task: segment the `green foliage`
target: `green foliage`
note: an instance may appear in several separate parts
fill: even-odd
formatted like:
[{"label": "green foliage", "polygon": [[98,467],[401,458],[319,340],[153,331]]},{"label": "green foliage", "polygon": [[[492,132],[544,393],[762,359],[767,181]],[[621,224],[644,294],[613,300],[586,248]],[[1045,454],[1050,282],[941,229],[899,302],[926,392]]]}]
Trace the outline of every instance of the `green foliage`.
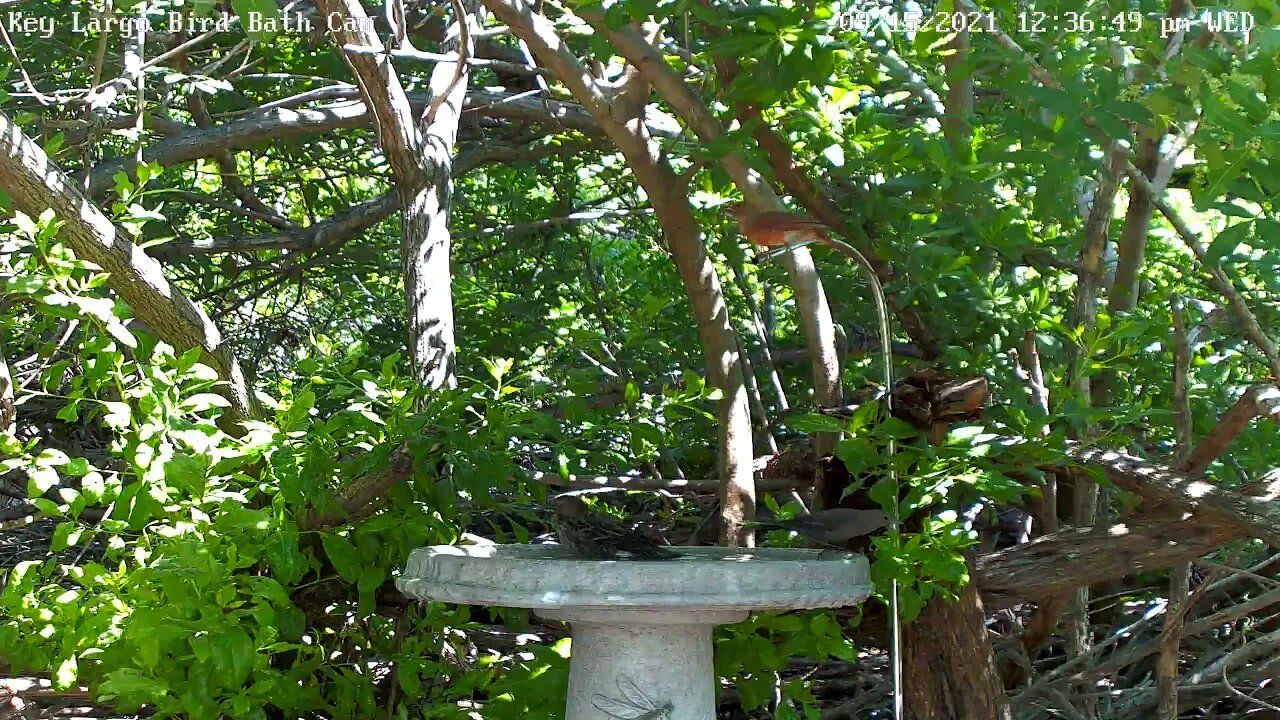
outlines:
[{"label": "green foliage", "polygon": [[[213,391],[217,378],[193,350],[178,356],[164,343],[134,338],[125,324],[124,308],[102,297],[102,276],[93,265],[76,260],[54,239],[56,226],[48,215],[37,222],[20,215],[5,251],[17,274],[6,277],[5,292],[21,295],[40,309],[37,322],[74,322],[82,328],[68,351],[84,365],[74,374],[65,362],[47,369],[27,401],[55,403],[58,420],[70,427],[93,427],[111,440],[101,455],[78,457],[6,434],[0,471],[25,471],[33,504],[50,517],[60,518],[48,561],[22,563],[9,572],[0,591],[0,643],[15,668],[53,667],[57,687],[89,683],[100,697],[128,711],[145,704],[160,716],[261,717],[268,707],[292,715],[321,710],[344,716],[371,712],[379,691],[365,675],[333,660],[335,648],[370,646],[400,659],[399,681],[405,694],[427,703],[468,692],[420,683],[445,671],[399,643],[394,626],[375,614],[375,598],[416,546],[456,541],[470,514],[455,498],[469,495],[477,507],[490,503],[495,478],[514,476],[512,440],[556,432],[553,421],[510,400],[520,378],[500,377],[423,401],[393,355],[371,369],[362,349],[300,361],[301,379],[282,385],[271,422],[253,422],[244,438],[226,436],[214,422],[227,402]],[[409,487],[392,492],[388,511],[358,525],[309,532],[298,524],[310,510],[330,510],[333,490],[386,462],[386,449],[405,437],[416,468]],[[325,629],[307,614],[309,591],[351,586],[353,628]],[[530,683],[556,665],[547,658],[537,663],[492,661],[473,686]],[[459,617],[433,605],[433,611],[414,619],[416,637],[437,637]],[[89,505],[106,508],[93,518],[81,517]],[[447,480],[432,469],[447,464],[454,470]],[[503,678],[508,665],[518,674]]]},{"label": "green foliage", "polygon": [[[716,672],[720,676],[733,678],[741,699],[742,708],[749,712],[766,706],[775,696],[775,688],[779,682],[778,674],[786,669],[791,658],[804,657],[821,661],[829,658],[850,661],[857,660],[856,648],[845,636],[844,628],[829,610],[782,613],[760,613],[743,623],[719,630],[715,643]],[[781,683],[782,695],[788,702],[779,707],[782,713],[796,713],[793,703],[814,709],[816,702],[803,683],[792,680]]]},{"label": "green foliage", "polygon": [[[475,167],[453,181],[451,229],[459,388],[426,393],[409,373],[397,215],[354,235],[305,241],[306,229],[396,191],[375,131],[343,121],[311,136],[301,130],[355,97],[344,56],[323,36],[250,30],[243,23],[162,59],[147,52],[147,130],[138,136],[130,92],[93,111],[33,96],[30,81],[60,99],[103,83],[90,59],[105,41],[115,58],[124,38],[92,31],[12,34],[21,67],[0,66],[0,103],[61,167],[78,171],[107,166],[111,218],[211,315],[263,394],[267,413],[236,439],[217,426],[227,404],[199,351],[179,352],[159,341],[107,287],[107,275],[60,244],[56,217],[17,215],[0,230],[0,331],[6,360],[18,369],[20,433],[0,433],[0,472],[25,477],[32,506],[56,523],[47,557],[10,568],[0,589],[0,647],[15,668],[49,669],[58,688],[82,683],[126,710],[146,703],[159,717],[380,716],[395,697],[397,717],[557,717],[563,705],[568,643],[487,654],[473,651],[464,634],[480,626],[463,607],[388,608],[380,599],[414,546],[457,542],[482,513],[500,542],[530,539],[518,507],[546,495],[529,473],[613,475],[648,467],[669,476],[716,477],[719,391],[707,382],[703,344],[661,230],[620,156],[588,131],[467,110],[459,161],[508,145],[532,158]],[[959,513],[978,498],[1013,502],[1068,434],[1172,458],[1170,295],[1188,299],[1188,324],[1206,328],[1193,353],[1190,394],[1195,437],[1208,431],[1245,385],[1273,378],[1203,279],[1213,267],[1229,272],[1266,329],[1280,325],[1280,219],[1276,205],[1280,33],[1274,3],[1249,2],[1257,27],[1250,43],[1189,43],[1167,60],[1152,1],[1124,7],[1056,0],[983,6],[1062,86],[1041,85],[1023,61],[975,31],[971,56],[952,70],[946,29],[903,27],[900,13],[860,30],[846,4],[607,1],[597,5],[617,28],[636,20],[667,22],[668,61],[729,131],[707,143],[686,132],[654,133],[663,157],[680,169],[737,151],[768,179],[779,176],[753,131],[773,131],[801,174],[836,200],[856,238],[893,265],[887,291],[938,336],[948,372],[986,378],[996,399],[979,425],[958,426],[936,447],[868,403],[848,422],[801,412],[772,428],[785,443],[819,432],[846,432],[836,452],[865,494],[893,514],[928,518],[874,539],[872,574],[882,601],[895,581],[907,617],[968,580],[963,558],[974,542]],[[1093,328],[1080,321],[1075,268],[1085,231],[1080,198],[1099,176],[1102,136],[1137,147],[1153,128],[1175,128],[1188,147],[1168,198],[1206,237],[1206,268],[1160,220],[1148,231],[1136,305],[1115,310],[1100,304]],[[803,325],[782,263],[747,263],[723,204],[741,194],[715,166],[691,176],[690,195],[731,319],[749,355],[802,345]],[[769,704],[788,657],[852,658],[855,648],[833,612],[764,615],[717,634],[719,673],[735,679],[748,712]],[[199,143],[193,98],[228,132],[278,114],[296,123],[255,148],[229,151],[242,184],[279,218],[248,208],[218,157],[122,169],[138,149]],[[851,341],[871,338],[875,321],[864,280],[855,266],[819,247],[814,252],[835,320]],[[1273,427],[1249,426],[1208,474],[1217,482],[1240,484],[1277,465]],[[341,492],[356,480],[387,469],[403,447],[412,470],[371,515],[343,522]],[[955,77],[974,76],[979,91],[966,138],[949,137],[934,97]],[[607,39],[550,10],[569,49],[612,72],[620,66]],[[1050,401],[1047,411],[1030,398],[1014,355],[1036,341]],[[810,405],[811,373],[778,360],[778,385],[794,407]],[[783,683],[780,718],[814,712],[815,702],[801,682]],[[879,360],[853,352],[844,362],[846,387],[879,379]],[[80,1],[27,0],[23,12],[63,19]],[[756,362],[763,405],[775,416],[785,407]],[[279,13],[267,0],[232,0],[237,15]],[[489,65],[474,66],[473,87],[509,83]],[[158,5],[212,18],[215,2]],[[595,209],[602,217],[587,223],[540,222]],[[420,89],[416,67],[395,60],[408,89]],[[138,5],[116,3],[117,20]]]}]

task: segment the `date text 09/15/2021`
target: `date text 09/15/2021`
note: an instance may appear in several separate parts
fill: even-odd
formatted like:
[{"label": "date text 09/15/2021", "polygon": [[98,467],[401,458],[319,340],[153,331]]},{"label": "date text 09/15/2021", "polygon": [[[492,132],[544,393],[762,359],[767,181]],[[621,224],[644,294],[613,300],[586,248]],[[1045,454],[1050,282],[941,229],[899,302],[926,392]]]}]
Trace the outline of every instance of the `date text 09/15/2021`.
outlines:
[{"label": "date text 09/15/2021", "polygon": [[1158,24],[1161,38],[1187,31],[1198,25],[1216,33],[1233,32],[1248,35],[1256,25],[1254,17],[1247,11],[1214,10],[1187,17],[1148,17],[1136,10],[1107,14],[1068,11],[1055,14],[1029,10],[1018,12],[1012,21],[999,24],[988,14],[979,12],[895,13],[852,11],[839,16],[840,26],[848,31],[865,32],[880,26],[891,32],[929,32],[952,33],[966,30],[973,33],[994,32],[1002,29],[1015,34],[1031,34],[1067,32],[1090,33],[1107,29],[1120,33],[1137,33],[1150,23]]}]

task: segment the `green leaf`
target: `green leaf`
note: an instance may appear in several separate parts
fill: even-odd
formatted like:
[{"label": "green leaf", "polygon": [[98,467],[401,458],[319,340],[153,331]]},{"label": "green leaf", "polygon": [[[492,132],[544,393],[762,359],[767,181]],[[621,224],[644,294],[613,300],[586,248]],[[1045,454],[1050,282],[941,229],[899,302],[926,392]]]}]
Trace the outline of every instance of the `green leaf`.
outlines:
[{"label": "green leaf", "polygon": [[493,359],[485,358],[481,358],[482,362],[490,375],[497,383],[502,383],[504,377],[514,365],[514,361],[507,358],[497,358]]},{"label": "green leaf", "polygon": [[53,676],[53,684],[56,689],[63,690],[71,688],[75,686],[75,682],[78,676],[78,665],[76,657],[72,656],[59,662]]},{"label": "green leaf", "polygon": [[277,623],[282,638],[291,642],[300,642],[306,630],[306,616],[300,609],[292,605],[288,605],[277,610]]},{"label": "green leaf", "polygon": [[166,462],[164,466],[164,475],[166,483],[176,489],[196,495],[203,495],[206,487],[206,469],[203,462],[193,456],[184,453],[176,455]]},{"label": "green leaf", "polygon": [[322,543],[327,556],[342,579],[347,582],[352,583],[358,582],[362,569],[360,559],[357,551],[353,544],[345,537],[334,534],[323,534]]},{"label": "green leaf", "polygon": [[177,369],[181,372],[185,372],[191,369],[201,359],[203,351],[201,347],[195,346],[184,352],[177,360]]},{"label": "green leaf", "polygon": [[71,296],[68,301],[78,308],[85,314],[96,319],[109,326],[112,322],[119,323],[113,314],[114,302],[110,299],[85,296]]},{"label": "green leaf", "polygon": [[1250,159],[1248,153],[1243,151],[1236,151],[1230,157],[1225,154],[1210,153],[1206,164],[1205,185],[1195,191],[1196,208],[1204,210],[1223,196],[1231,186],[1247,169]]},{"label": "green leaf", "polygon": [[418,663],[415,659],[407,658],[400,661],[397,668],[397,679],[401,689],[409,700],[420,697],[422,689],[421,679],[419,675]]},{"label": "green leaf", "polygon": [[832,144],[823,151],[823,156],[833,167],[842,168],[845,164],[845,156],[844,149],[838,144]]},{"label": "green leaf", "polygon": [[1220,263],[1224,257],[1234,254],[1237,248],[1249,238],[1254,228],[1254,221],[1236,223],[1226,228],[1217,235],[1206,250],[1205,264],[1212,266]]},{"label": "green leaf", "polygon": [[251,39],[260,44],[269,43],[277,33],[269,29],[268,23],[278,20],[280,13],[278,6],[271,0],[232,0],[231,5],[239,17],[242,26]]},{"label": "green leaf", "polygon": [[217,515],[216,526],[222,532],[250,530],[261,531],[272,527],[271,513],[266,509],[258,509],[236,506],[229,501]]},{"label": "green leaf", "polygon": [[136,349],[138,345],[137,341],[133,334],[121,323],[117,321],[111,321],[106,323],[106,329],[109,334],[124,346],[132,349]]},{"label": "green leaf", "polygon": [[1280,222],[1267,218],[1262,218],[1255,222],[1255,235],[1261,244],[1270,249],[1280,249]]},{"label": "green leaf", "polygon": [[799,432],[808,433],[830,432],[835,433],[844,432],[846,425],[840,419],[815,413],[790,416],[785,421],[786,426]]},{"label": "green leaf", "polygon": [[278,581],[286,585],[291,585],[300,580],[307,570],[307,563],[301,552],[296,532],[281,529],[272,542],[266,545],[265,549],[273,574]]},{"label": "green leaf", "polygon": [[138,671],[131,669],[123,669],[108,674],[107,678],[98,688],[100,695],[107,699],[120,697],[136,704],[156,703],[164,699],[170,693],[170,686],[161,679],[143,676]]},{"label": "green leaf", "polygon": [[232,688],[243,685],[254,665],[256,650],[250,636],[241,628],[237,626],[228,629],[227,631],[211,637],[212,659],[221,676],[217,679],[220,686]]},{"label": "green leaf", "polygon": [[76,545],[83,533],[83,528],[76,523],[70,522],[58,523],[51,542],[53,552],[60,552],[68,548]]},{"label": "green leaf", "polygon": [[1034,86],[1028,92],[1040,106],[1059,115],[1070,117],[1077,116],[1080,112],[1080,100],[1077,96],[1063,89],[1040,86]]},{"label": "green leaf", "polygon": [[96,471],[90,471],[84,475],[81,481],[81,485],[80,489],[86,503],[91,504],[97,504],[102,502],[104,493],[106,488],[105,480],[102,474]]},{"label": "green leaf", "polygon": [[185,399],[179,404],[179,409],[186,412],[201,412],[213,408],[223,408],[228,407],[232,404],[223,396],[213,393],[200,393]]},{"label": "green leaf", "polygon": [[40,466],[32,469],[28,471],[28,496],[33,497],[43,495],[44,493],[60,484],[60,479],[58,473],[54,468],[46,466]]},{"label": "green leaf", "polygon": [[79,400],[73,400],[56,412],[56,418],[65,422],[72,423],[76,422],[79,418],[78,408]]},{"label": "green leaf", "polygon": [[22,275],[14,277],[9,277],[0,282],[0,288],[6,294],[35,294],[45,290],[49,287],[47,278],[37,275]]},{"label": "green leaf", "polygon": [[376,609],[375,599],[376,593],[386,578],[386,571],[384,567],[377,565],[365,565],[360,572],[357,585],[360,594],[358,612],[362,614],[372,614]]},{"label": "green leaf", "polygon": [[103,422],[109,427],[116,429],[124,429],[129,427],[132,415],[130,406],[126,403],[114,401],[105,401],[103,404],[105,411],[103,418]]}]

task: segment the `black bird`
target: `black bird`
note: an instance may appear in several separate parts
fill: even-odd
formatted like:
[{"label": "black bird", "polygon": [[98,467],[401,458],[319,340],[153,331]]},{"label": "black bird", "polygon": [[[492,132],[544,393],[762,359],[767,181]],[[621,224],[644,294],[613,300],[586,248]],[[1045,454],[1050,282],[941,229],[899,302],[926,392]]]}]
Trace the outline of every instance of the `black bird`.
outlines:
[{"label": "black bird", "polygon": [[551,521],[560,543],[582,558],[597,560],[615,559],[621,554],[635,559],[658,560],[678,558],[680,554],[666,547],[657,544],[651,539],[613,517],[605,514],[592,512],[581,498],[573,495],[561,495],[554,500],[555,512]]},{"label": "black bird", "polygon": [[802,515],[785,520],[769,517],[761,518],[757,525],[768,528],[777,528],[793,531],[820,544],[829,545],[839,545],[851,539],[872,533],[891,524],[892,518],[881,510],[866,510],[843,508],[833,508]]}]

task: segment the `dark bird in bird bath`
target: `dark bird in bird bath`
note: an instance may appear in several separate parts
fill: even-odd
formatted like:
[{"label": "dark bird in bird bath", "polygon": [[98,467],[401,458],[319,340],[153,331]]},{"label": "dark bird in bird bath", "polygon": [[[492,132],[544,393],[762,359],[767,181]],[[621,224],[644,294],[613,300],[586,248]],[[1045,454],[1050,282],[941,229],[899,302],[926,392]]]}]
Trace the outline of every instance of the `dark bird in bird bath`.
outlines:
[{"label": "dark bird in bird bath", "polygon": [[652,539],[611,516],[591,511],[581,497],[570,495],[561,495],[554,500],[554,514],[551,521],[559,542],[581,558],[597,560],[617,559],[621,555],[634,559],[653,560],[671,559],[681,557],[679,553],[658,544]]},{"label": "dark bird in bird bath", "polygon": [[830,508],[784,520],[773,518],[761,519],[756,525],[767,528],[774,528],[792,531],[820,544],[838,546],[854,538],[870,534],[891,524],[892,520],[888,514],[878,509],[867,510],[844,508]]}]

